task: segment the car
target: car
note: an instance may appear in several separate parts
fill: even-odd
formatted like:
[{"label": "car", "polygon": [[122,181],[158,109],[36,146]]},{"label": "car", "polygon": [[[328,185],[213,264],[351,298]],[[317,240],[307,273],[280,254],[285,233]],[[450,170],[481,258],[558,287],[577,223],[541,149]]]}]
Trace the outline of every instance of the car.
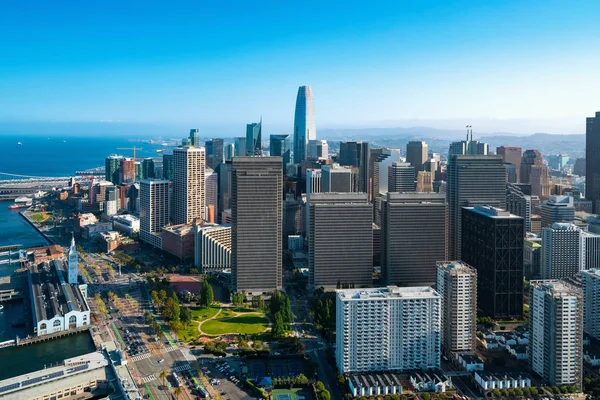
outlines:
[{"label": "car", "polygon": [[161,359],[157,362],[162,363],[166,360],[162,359]]}]

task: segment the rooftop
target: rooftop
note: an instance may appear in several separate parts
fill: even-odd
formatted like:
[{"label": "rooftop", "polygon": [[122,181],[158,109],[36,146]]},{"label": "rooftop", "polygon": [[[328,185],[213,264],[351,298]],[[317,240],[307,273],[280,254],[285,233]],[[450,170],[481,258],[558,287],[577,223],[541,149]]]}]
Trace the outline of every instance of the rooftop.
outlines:
[{"label": "rooftop", "polygon": [[406,287],[388,286],[384,288],[343,289],[336,291],[339,298],[346,301],[350,300],[399,299],[439,299],[440,295],[435,290],[430,287],[425,286],[413,287]]},{"label": "rooftop", "polygon": [[531,287],[544,291],[549,294],[556,298],[573,296],[580,295],[580,291],[577,287],[562,280],[538,280],[530,282]]},{"label": "rooftop", "polygon": [[438,269],[442,269],[446,271],[451,275],[466,274],[470,274],[468,273],[474,274],[476,273],[475,269],[468,264],[461,261],[442,261],[437,263]]},{"label": "rooftop", "polygon": [[505,219],[509,218],[516,219],[522,219],[522,217],[512,214],[510,212],[500,208],[489,206],[482,205],[478,205],[474,207],[462,207],[464,208],[485,216],[493,218],[500,218]]}]

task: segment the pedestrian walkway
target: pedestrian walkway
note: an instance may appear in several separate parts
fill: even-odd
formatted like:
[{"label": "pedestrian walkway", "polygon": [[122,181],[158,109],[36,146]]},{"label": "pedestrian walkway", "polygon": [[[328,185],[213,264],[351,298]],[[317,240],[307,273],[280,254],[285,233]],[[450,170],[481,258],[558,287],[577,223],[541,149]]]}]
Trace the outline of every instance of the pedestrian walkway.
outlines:
[{"label": "pedestrian walkway", "polygon": [[131,357],[132,361],[136,362],[142,360],[150,358],[153,355],[150,353],[144,353],[144,354],[133,356],[135,357]]},{"label": "pedestrian walkway", "polygon": [[192,369],[190,364],[188,363],[174,367],[173,370],[175,372],[180,372],[186,370],[190,370]]},{"label": "pedestrian walkway", "polygon": [[175,346],[171,346],[165,347],[165,351],[167,352],[171,352],[179,349],[178,348],[175,344]]},{"label": "pedestrian walkway", "polygon": [[156,380],[156,376],[152,374],[142,378],[141,381],[143,384],[148,383],[154,380]]}]

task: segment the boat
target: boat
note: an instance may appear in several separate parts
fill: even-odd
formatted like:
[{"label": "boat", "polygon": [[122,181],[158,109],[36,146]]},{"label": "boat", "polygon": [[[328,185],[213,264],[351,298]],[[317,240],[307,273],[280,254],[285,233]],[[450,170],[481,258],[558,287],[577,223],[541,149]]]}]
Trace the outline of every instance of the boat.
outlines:
[{"label": "boat", "polygon": [[4,307],[4,306],[0,304],[0,312],[2,312]]},{"label": "boat", "polygon": [[22,145],[22,142],[19,142],[16,144],[21,145]]},{"label": "boat", "polygon": [[158,149],[157,148],[156,153],[161,153],[165,150],[163,149]]},{"label": "boat", "polygon": [[8,208],[10,210],[19,209],[20,207],[20,205],[14,204],[13,205],[9,205]]}]

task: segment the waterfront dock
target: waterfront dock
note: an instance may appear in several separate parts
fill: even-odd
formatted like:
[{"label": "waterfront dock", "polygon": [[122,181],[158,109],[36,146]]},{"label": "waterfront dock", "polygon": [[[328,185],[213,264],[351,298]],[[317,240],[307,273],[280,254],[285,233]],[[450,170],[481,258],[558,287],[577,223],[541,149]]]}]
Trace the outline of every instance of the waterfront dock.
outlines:
[{"label": "waterfront dock", "polygon": [[27,345],[46,341],[51,340],[62,337],[67,336],[79,334],[83,332],[89,331],[91,325],[87,325],[79,328],[74,328],[40,336],[36,336],[30,337],[23,339],[16,339],[16,346],[19,347]]}]

